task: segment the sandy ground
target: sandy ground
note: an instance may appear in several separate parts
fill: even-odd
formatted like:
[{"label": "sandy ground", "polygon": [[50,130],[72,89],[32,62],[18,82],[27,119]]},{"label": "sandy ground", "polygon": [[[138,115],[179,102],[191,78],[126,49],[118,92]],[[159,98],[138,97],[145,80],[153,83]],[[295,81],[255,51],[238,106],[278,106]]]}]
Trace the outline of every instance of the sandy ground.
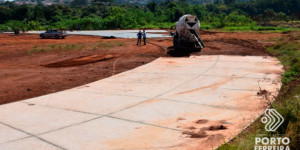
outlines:
[{"label": "sandy ground", "polygon": [[[149,62],[161,56],[173,57],[174,55],[166,52],[172,50],[172,38],[164,38],[150,39],[148,46],[136,46],[136,39],[105,39],[95,36],[81,36],[71,35],[64,39],[41,39],[36,35],[24,35],[16,36],[8,34],[0,34],[0,104],[8,103],[51,93],[67,89],[105,78],[118,73],[126,71]],[[283,34],[276,33],[270,34],[250,33],[219,33],[202,31],[201,36],[207,47],[200,52],[195,52],[183,56],[194,55],[252,55],[265,56],[264,47],[275,43],[267,41],[271,38],[279,38]]]}]

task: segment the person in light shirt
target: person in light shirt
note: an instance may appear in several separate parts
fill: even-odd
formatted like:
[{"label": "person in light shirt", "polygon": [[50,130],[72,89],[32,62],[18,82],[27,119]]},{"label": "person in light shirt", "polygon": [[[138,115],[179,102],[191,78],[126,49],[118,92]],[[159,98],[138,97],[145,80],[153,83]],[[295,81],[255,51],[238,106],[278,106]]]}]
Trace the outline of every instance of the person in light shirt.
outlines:
[{"label": "person in light shirt", "polygon": [[144,29],[143,31],[143,37],[144,45],[146,45],[146,33]]}]

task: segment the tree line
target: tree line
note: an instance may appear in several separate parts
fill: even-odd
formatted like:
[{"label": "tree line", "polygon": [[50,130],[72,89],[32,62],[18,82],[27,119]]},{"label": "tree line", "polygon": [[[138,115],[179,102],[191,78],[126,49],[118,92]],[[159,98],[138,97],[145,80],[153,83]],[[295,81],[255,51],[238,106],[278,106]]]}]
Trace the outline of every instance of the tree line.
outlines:
[{"label": "tree line", "polygon": [[177,20],[184,14],[192,14],[197,15],[202,24],[202,28],[221,28],[231,26],[254,26],[272,21],[288,21],[300,19],[300,0],[257,0],[247,1],[225,0],[214,0],[214,3],[202,4],[192,4],[185,0],[181,0],[177,1],[169,0],[159,3],[153,1],[145,5],[124,4],[120,5],[112,0],[93,0],[90,5],[87,0],[75,0],[68,5],[58,4],[48,6],[44,6],[40,4],[36,5],[16,5],[11,2],[0,3],[0,30],[15,30],[12,28],[19,28],[25,30],[42,30],[51,28],[77,30],[78,28],[87,30],[92,29],[96,30],[103,29],[123,29],[146,28],[169,28],[174,25]]}]

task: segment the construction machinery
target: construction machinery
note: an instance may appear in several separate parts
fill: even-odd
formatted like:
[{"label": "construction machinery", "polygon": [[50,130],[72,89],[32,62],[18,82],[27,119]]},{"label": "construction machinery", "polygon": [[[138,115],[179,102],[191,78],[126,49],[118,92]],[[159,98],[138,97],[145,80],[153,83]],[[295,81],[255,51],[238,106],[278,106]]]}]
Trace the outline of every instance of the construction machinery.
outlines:
[{"label": "construction machinery", "polygon": [[205,48],[205,46],[198,33],[200,29],[200,22],[196,16],[190,15],[189,14],[187,15],[182,16],[176,24],[175,28],[175,32],[173,35],[173,43],[175,50],[188,49],[196,49],[197,51],[201,51],[201,49]]}]

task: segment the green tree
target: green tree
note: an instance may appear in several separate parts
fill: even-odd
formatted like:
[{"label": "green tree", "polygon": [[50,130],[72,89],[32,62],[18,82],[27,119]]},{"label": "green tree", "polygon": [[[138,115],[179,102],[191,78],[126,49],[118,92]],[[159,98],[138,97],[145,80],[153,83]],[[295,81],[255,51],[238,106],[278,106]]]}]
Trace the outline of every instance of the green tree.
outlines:
[{"label": "green tree", "polygon": [[42,21],[40,20],[45,20],[44,10],[44,6],[40,5],[38,5],[34,7],[33,12],[33,19],[35,20]]},{"label": "green tree", "polygon": [[3,23],[8,20],[12,18],[13,12],[13,10],[7,7],[1,6],[0,7],[0,16],[1,20],[0,18],[0,24]]},{"label": "green tree", "polygon": [[7,22],[4,24],[14,31],[14,32],[17,36],[20,32],[20,30],[26,30],[25,24],[21,21],[13,20],[11,20]]},{"label": "green tree", "polygon": [[155,12],[155,11],[157,4],[155,2],[151,2],[146,5],[151,12]]},{"label": "green tree", "polygon": [[36,21],[28,21],[27,24],[27,29],[30,30],[41,30],[42,28],[40,22]]},{"label": "green tree", "polygon": [[184,15],[184,13],[181,9],[177,8],[176,10],[175,8],[175,18],[173,19],[176,19],[171,21],[173,22],[178,21],[180,17]]},{"label": "green tree", "polygon": [[274,19],[276,15],[275,11],[272,9],[268,9],[264,11],[263,18],[263,22],[268,22]]},{"label": "green tree", "polygon": [[107,20],[107,27],[110,28],[122,28],[122,26],[125,22],[124,18],[125,16],[125,11],[126,13],[125,9],[124,9],[120,7],[112,7],[112,10],[111,8],[110,14],[108,18],[106,18]]},{"label": "green tree", "polygon": [[167,7],[168,8],[170,9],[178,7],[176,3],[172,2],[168,4]]},{"label": "green tree", "polygon": [[86,6],[88,5],[88,0],[75,0],[73,1],[69,4],[73,7]]},{"label": "green tree", "polygon": [[62,13],[61,12],[61,11],[58,7],[58,5],[51,5],[49,6],[44,8],[44,13],[45,17],[47,20],[51,20],[56,16]]},{"label": "green tree", "polygon": [[215,0],[214,3],[215,4],[220,4],[224,1],[220,0]]},{"label": "green tree", "polygon": [[174,2],[174,0],[165,0],[164,3],[164,4],[168,4]]},{"label": "green tree", "polygon": [[235,0],[223,0],[226,5],[230,5],[235,3],[237,1]]},{"label": "green tree", "polygon": [[187,3],[188,3],[188,0],[178,0],[178,2]]},{"label": "green tree", "polygon": [[14,13],[13,15],[14,19],[19,20],[24,20],[26,17],[28,20],[29,16],[29,5],[21,5],[21,6],[16,8]]},{"label": "green tree", "polygon": [[92,3],[98,5],[109,5],[113,3],[115,1],[113,0],[92,0]]}]

